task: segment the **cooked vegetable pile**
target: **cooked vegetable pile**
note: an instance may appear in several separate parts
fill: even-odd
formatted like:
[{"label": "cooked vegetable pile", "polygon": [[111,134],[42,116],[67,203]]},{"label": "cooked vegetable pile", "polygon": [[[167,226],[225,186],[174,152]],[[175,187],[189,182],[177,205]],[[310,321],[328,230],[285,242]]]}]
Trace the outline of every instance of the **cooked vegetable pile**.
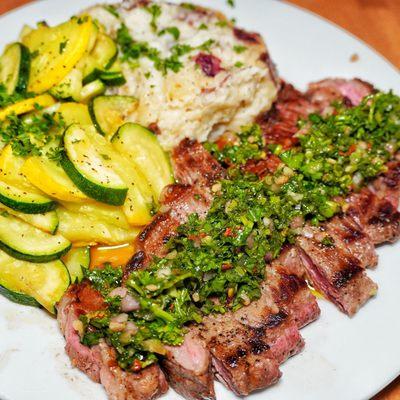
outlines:
[{"label": "cooked vegetable pile", "polygon": [[[247,128],[237,136],[237,140],[220,150],[217,144],[210,143],[206,145],[218,160],[228,166],[228,177],[213,186],[215,197],[207,218],[201,219],[195,214],[191,215],[188,222],[179,228],[179,235],[168,242],[169,253],[164,259],[154,259],[148,268],[132,272],[126,284],[130,294],[139,303],[136,311],[121,313],[121,297],[110,292],[121,284],[122,270],[108,267],[101,271],[87,272],[87,277],[106,298],[109,309],[80,316],[85,332],[81,341],[87,345],[97,344],[100,338],[106,338],[117,350],[119,366],[126,369],[137,370],[157,361],[157,355],[165,354],[164,345],[177,345],[182,343],[187,323],[201,322],[202,316],[214,312],[223,313],[236,310],[260,297],[260,284],[264,278],[266,264],[280,253],[283,244],[294,240],[307,220],[316,225],[341,211],[345,205],[344,198],[350,191],[357,190],[386,169],[385,163],[398,151],[400,144],[400,98],[392,93],[379,93],[364,99],[360,105],[350,109],[338,104],[335,114],[327,117],[313,115],[301,124],[307,133],[299,137],[300,146],[284,151],[281,146],[271,145],[266,150],[258,126]],[[275,171],[261,179],[252,174],[244,172],[243,166],[249,158],[271,160]]]},{"label": "cooked vegetable pile", "polygon": [[149,222],[157,208],[161,191],[173,178],[168,156],[162,150],[154,134],[142,126],[126,121],[128,117],[137,106],[137,100],[129,96],[106,95],[108,88],[123,84],[125,79],[121,71],[117,43],[107,35],[99,23],[84,14],[52,28],[41,22],[36,29],[24,26],[18,42],[8,45],[0,59],[0,235],[0,292],[18,303],[44,306],[50,313],[70,283],[81,280],[83,276],[82,268],[89,267],[90,262],[89,245],[118,245],[132,242],[142,226]]}]

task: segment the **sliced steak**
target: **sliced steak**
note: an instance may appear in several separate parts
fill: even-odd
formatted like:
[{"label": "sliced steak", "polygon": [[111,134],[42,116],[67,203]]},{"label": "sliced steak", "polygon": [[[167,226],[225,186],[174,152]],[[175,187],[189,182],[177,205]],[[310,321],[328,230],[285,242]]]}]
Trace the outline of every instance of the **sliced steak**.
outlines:
[{"label": "sliced steak", "polygon": [[[287,246],[281,253],[279,257],[272,262],[271,268],[267,268],[266,280],[270,285],[273,292],[275,302],[288,314],[290,314],[299,329],[316,320],[320,314],[320,309],[315,297],[311,292],[305,280],[306,275],[298,249],[294,246]],[[278,273],[278,277],[271,279],[271,275],[277,276]],[[275,281],[275,285],[271,284]]]},{"label": "sliced steak", "polygon": [[359,79],[327,79],[310,84],[307,91],[303,93],[297,90],[290,84],[282,82],[278,97],[270,111],[260,115],[257,121],[260,125],[266,139],[267,143],[276,143],[281,144],[285,148],[291,147],[299,142],[295,135],[299,132],[298,121],[305,118],[312,113],[316,113],[329,114],[333,112],[332,103],[336,101],[342,101],[349,107],[358,105],[363,98],[375,91],[372,85]]},{"label": "sliced steak", "polygon": [[304,267],[313,286],[322,293],[344,312],[349,315],[353,315],[368,299],[376,294],[377,286],[373,281],[368,278],[359,260],[348,251],[324,240],[327,235],[323,227],[316,228],[308,226],[303,230],[303,234],[297,238],[297,242],[303,262]]},{"label": "sliced steak", "polygon": [[199,337],[198,328],[193,326],[185,337],[184,343],[180,347],[167,346],[168,352],[166,358],[162,361],[162,365],[167,374],[168,379],[174,389],[186,399],[191,400],[210,400],[215,398],[214,387],[214,381],[211,366],[210,354],[203,340]]},{"label": "sliced steak", "polygon": [[185,139],[173,150],[172,157],[174,167],[175,177],[179,183],[190,185],[196,185],[205,188],[210,188],[214,182],[224,176],[224,170],[214,157],[198,142],[193,140]]},{"label": "sliced steak", "polygon": [[364,97],[374,92],[375,90],[373,86],[369,83],[356,78],[357,79],[326,79],[316,82],[310,84],[306,93],[307,98],[317,107],[319,111],[325,113],[329,110],[332,103],[339,100],[344,101],[345,104],[349,106],[355,106],[359,104]]},{"label": "sliced steak", "polygon": [[305,118],[311,113],[316,111],[315,107],[311,102],[304,94],[297,90],[290,84],[282,82],[278,97],[271,110],[259,116],[257,121],[260,125],[267,143],[277,143],[281,144],[286,148],[295,145],[298,141],[294,135],[298,132],[298,122],[300,118]]},{"label": "sliced steak", "polygon": [[83,371],[94,381],[102,384],[111,400],[149,400],[157,398],[167,391],[168,387],[165,377],[158,365],[155,364],[137,373],[125,372],[118,366],[115,355],[115,350],[103,341],[97,345],[90,348],[81,344],[79,335],[73,324],[81,314],[92,311],[101,304],[95,291],[84,283],[77,285],[72,285],[63,297],[57,307],[58,312],[57,316],[60,328],[66,339],[66,351],[73,365]]},{"label": "sliced steak", "polygon": [[396,209],[399,205],[400,195],[400,161],[392,161],[387,164],[388,171],[381,176],[374,180],[370,186],[370,190],[374,192],[379,198],[385,199],[391,202]]},{"label": "sliced steak", "polygon": [[97,346],[100,351],[102,358],[102,367],[100,371],[100,380],[108,395],[110,400],[150,400],[158,398],[168,390],[168,385],[164,375],[158,365],[154,364],[136,373],[127,372],[121,369],[117,364],[115,350],[103,341]]},{"label": "sliced steak", "polygon": [[74,323],[84,311],[80,308],[78,296],[79,286],[77,285],[72,285],[64,295],[57,306],[57,318],[61,332],[62,332],[65,338],[66,342],[65,350],[70,359],[73,366],[80,369],[94,381],[100,383],[100,371],[102,364],[102,360],[101,355],[97,348],[90,348],[85,346],[80,343],[80,338],[78,333],[74,327]]},{"label": "sliced steak", "polygon": [[294,320],[282,309],[275,303],[272,286],[267,281],[261,286],[262,294],[260,299],[233,313],[229,312],[225,314],[206,316],[199,327],[200,333],[205,341],[212,356],[212,362],[216,377],[231,390],[238,395],[247,395],[256,390],[268,387],[276,382],[282,376],[278,366],[289,357],[296,354],[303,348],[304,344]]},{"label": "sliced steak", "polygon": [[355,219],[347,215],[342,214],[333,218],[326,223],[322,225],[326,232],[333,241],[336,247],[348,252],[357,259],[358,259],[362,268],[375,267],[378,261],[378,257],[375,250],[374,244],[367,233],[365,233],[361,225],[358,224]]},{"label": "sliced steak", "polygon": [[376,245],[387,242],[394,242],[400,236],[400,214],[397,210],[392,201],[380,197],[368,188],[363,188],[360,192],[350,195],[347,200],[348,206],[346,213],[356,220],[358,224],[362,226],[367,235],[371,238],[372,242]]}]

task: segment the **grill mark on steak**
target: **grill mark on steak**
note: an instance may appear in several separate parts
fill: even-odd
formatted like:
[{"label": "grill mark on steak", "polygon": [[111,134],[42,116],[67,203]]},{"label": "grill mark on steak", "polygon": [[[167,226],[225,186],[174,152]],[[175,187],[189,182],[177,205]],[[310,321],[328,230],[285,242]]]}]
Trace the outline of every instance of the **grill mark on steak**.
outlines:
[{"label": "grill mark on steak", "polygon": [[339,289],[347,285],[353,278],[355,276],[363,271],[363,270],[359,265],[357,260],[353,259],[350,259],[346,260],[346,267],[340,271],[336,272],[333,278],[332,282],[334,286],[338,289]]},{"label": "grill mark on steak", "polygon": [[352,315],[371,297],[376,294],[377,286],[365,273],[360,265],[360,261],[343,248],[335,246],[321,246],[318,239],[319,229],[312,227],[307,227],[307,231],[297,238],[296,242],[301,252],[301,256],[303,261],[303,265],[312,284],[316,288],[348,315]]}]

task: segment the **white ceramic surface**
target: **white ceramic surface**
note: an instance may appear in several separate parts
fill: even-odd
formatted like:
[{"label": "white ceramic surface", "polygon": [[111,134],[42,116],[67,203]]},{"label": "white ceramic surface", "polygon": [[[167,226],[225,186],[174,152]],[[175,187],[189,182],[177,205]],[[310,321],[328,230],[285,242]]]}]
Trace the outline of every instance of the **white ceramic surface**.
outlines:
[{"label": "white ceramic surface", "polygon": [[[368,399],[397,376],[400,372],[400,251],[399,245],[385,246],[379,249],[380,262],[376,271],[369,274],[379,285],[380,290],[376,298],[369,302],[354,318],[350,319],[339,312],[329,303],[320,300],[322,315],[319,321],[301,331],[306,341],[306,348],[301,354],[291,359],[282,366],[283,377],[277,386],[250,396],[252,400],[270,399],[279,400],[355,400]],[[220,8],[230,16],[236,16],[239,25],[262,33],[268,45],[282,77],[302,88],[310,81],[332,76],[349,77],[357,76],[373,82],[380,88],[400,93],[400,74],[376,53],[353,37],[323,20],[292,6],[272,0],[237,0],[235,9],[228,8],[223,0],[199,0],[201,4]],[[19,306],[0,298],[0,400],[105,400],[106,396],[101,387],[71,366],[63,350],[64,343],[55,321],[41,310]],[[96,1],[92,0],[42,0],[0,17],[0,47],[9,42],[15,40],[20,29],[24,23],[32,24],[43,19],[55,24]],[[236,398],[218,383],[217,394],[219,399],[227,400]],[[171,389],[164,399],[173,400],[180,398]],[[355,53],[359,55],[359,61],[351,63],[349,58]]]}]

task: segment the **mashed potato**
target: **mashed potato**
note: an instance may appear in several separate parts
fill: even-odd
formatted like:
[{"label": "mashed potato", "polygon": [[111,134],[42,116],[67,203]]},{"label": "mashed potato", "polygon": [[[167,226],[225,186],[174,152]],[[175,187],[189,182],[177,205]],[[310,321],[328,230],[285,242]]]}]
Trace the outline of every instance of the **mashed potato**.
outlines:
[{"label": "mashed potato", "polygon": [[277,95],[278,83],[269,59],[268,52],[260,36],[237,29],[218,12],[194,6],[137,0],[124,2],[115,8],[118,15],[114,15],[101,6],[97,6],[89,10],[90,14],[104,25],[109,34],[115,37],[121,24],[125,24],[132,39],[138,43],[143,43],[156,50],[159,58],[163,60],[168,59],[175,50],[184,48],[187,52],[178,57],[180,67],[175,71],[168,69],[160,70],[155,61],[143,55],[136,60],[128,60],[122,63],[127,84],[114,89],[114,93],[136,96],[139,101],[137,109],[128,119],[158,130],[160,143],[168,151],[186,137],[204,141],[226,131],[237,131],[241,126],[251,124],[257,115],[270,108]]}]

